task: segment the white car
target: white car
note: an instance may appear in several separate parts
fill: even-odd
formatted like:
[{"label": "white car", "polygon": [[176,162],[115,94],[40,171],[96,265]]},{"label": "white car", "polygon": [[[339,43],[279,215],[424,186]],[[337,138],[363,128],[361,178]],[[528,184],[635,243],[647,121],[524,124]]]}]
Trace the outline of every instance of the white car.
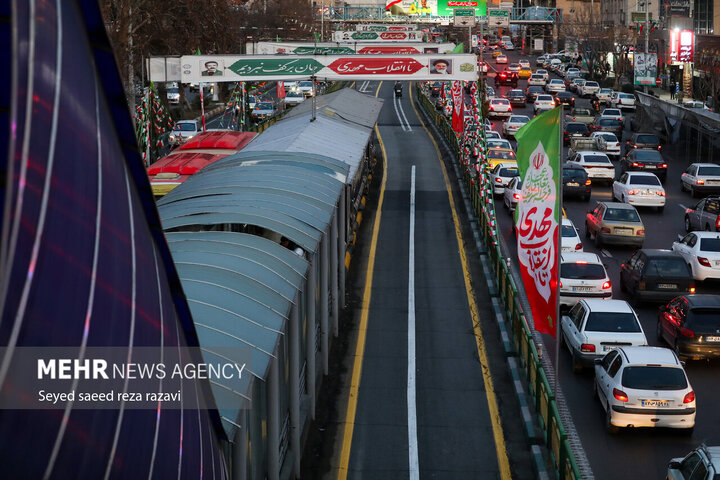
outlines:
[{"label": "white car", "polygon": [[573,370],[578,373],[585,367],[590,367],[594,365],[596,359],[600,359],[608,352],[620,346],[645,346],[649,344],[636,314],[632,308],[625,300],[614,300],[582,299],[565,315],[561,317],[560,325],[562,338],[560,339],[568,349],[572,357]]},{"label": "white car", "polygon": [[512,109],[510,103],[507,99],[501,98],[494,98],[490,100],[488,116],[492,117],[495,116],[495,117],[510,116],[512,113]]},{"label": "white car", "polygon": [[559,79],[551,79],[545,87],[546,92],[551,93],[556,93],[566,91],[566,87],[563,81]]},{"label": "white car", "polygon": [[619,158],[621,154],[621,150],[620,143],[614,133],[610,132],[599,131],[597,132],[592,132],[590,138],[595,140],[599,148],[607,155]]},{"label": "white car", "polygon": [[488,67],[487,63],[481,61],[479,62],[478,63],[478,69],[480,73],[488,73]]},{"label": "white car", "polygon": [[495,91],[492,86],[486,85],[485,89],[487,98],[488,97],[492,97],[495,95]]},{"label": "white car", "polygon": [[561,252],[583,252],[583,245],[573,221],[567,218],[562,218],[561,243]]},{"label": "white car", "polygon": [[311,97],[315,95],[315,91],[314,84],[312,81],[300,81],[297,88],[303,95],[307,97]]},{"label": "white car", "polygon": [[505,55],[501,54],[496,57],[496,64],[507,64],[508,62],[508,57]]},{"label": "white car", "polygon": [[720,278],[720,233],[716,232],[703,232],[699,231],[686,234],[682,239],[673,243],[671,250],[681,255],[691,268],[693,278],[698,281],[703,281],[709,278],[715,279]]},{"label": "white car", "polygon": [[501,137],[500,133],[493,130],[486,130],[485,134],[486,140],[493,139],[501,139]]},{"label": "white car", "polygon": [[510,211],[514,211],[521,197],[522,189],[522,178],[518,176],[511,179],[504,189],[503,196],[504,204]]},{"label": "white car", "polygon": [[513,50],[515,49],[514,45],[510,42],[505,42],[503,45],[503,49],[508,50]]},{"label": "white car", "polygon": [[578,87],[578,92],[579,96],[584,97],[590,96],[599,92],[600,88],[598,82],[594,81],[585,81],[582,85]]},{"label": "white car", "polygon": [[593,389],[606,413],[606,428],[609,433],[616,433],[620,427],[667,427],[685,429],[686,434],[691,434],[695,425],[696,407],[695,395],[682,365],[674,352],[666,348],[643,346],[630,346],[612,350],[595,365],[595,377]]},{"label": "white car", "polygon": [[525,59],[521,59],[519,60],[518,61],[518,65],[519,64],[521,68],[531,68],[531,66],[529,60]]},{"label": "white car", "polygon": [[536,74],[540,74],[544,75],[546,81],[549,81],[549,74],[548,70],[544,69],[537,69],[535,73]]},{"label": "white car", "polygon": [[610,299],[612,295],[611,281],[599,256],[595,253],[581,252],[561,252],[559,300],[561,308],[571,307],[579,300],[583,298]]},{"label": "white car", "polygon": [[169,137],[169,144],[175,146],[183,143],[197,134],[202,130],[199,122],[195,120],[179,120],[173,127]]},{"label": "white car", "polygon": [[509,140],[505,139],[497,138],[499,139],[487,139],[486,144],[487,142],[487,148],[490,149],[496,148],[497,149],[504,149],[513,150],[512,145]]},{"label": "white car", "polygon": [[535,73],[536,74],[532,74],[528,80],[528,86],[538,86],[545,87],[547,83],[547,79],[544,75]]},{"label": "white car", "polygon": [[599,115],[600,118],[611,118],[616,120],[624,124],[625,119],[623,115],[621,110],[617,108],[605,108]]},{"label": "white car", "polygon": [[603,104],[608,105],[610,102],[610,97],[613,91],[612,89],[606,88],[601,88],[597,94],[596,95],[600,104]]},{"label": "white car", "polygon": [[555,108],[556,104],[554,99],[551,95],[543,94],[539,94],[536,99],[533,105],[533,110],[535,114],[541,109],[545,110]]},{"label": "white car", "polygon": [[507,138],[514,137],[515,133],[522,127],[526,124],[530,122],[530,117],[523,115],[511,115],[506,122],[503,123],[502,130],[503,135]]},{"label": "white car", "polygon": [[564,73],[565,78],[566,77],[571,76],[569,77],[580,75],[581,73],[579,69],[575,67],[570,67],[569,69],[568,67]]},{"label": "white car", "polygon": [[296,105],[303,102],[305,100],[305,96],[299,91],[295,90],[291,90],[286,92],[286,97],[285,95],[284,101],[286,105]]},{"label": "white car", "polygon": [[622,174],[618,180],[614,181],[612,189],[612,193],[613,199],[624,203],[628,203],[635,206],[652,206],[657,208],[662,211],[666,202],[666,194],[659,179],[655,174],[648,172],[627,172]]},{"label": "white car", "polygon": [[566,162],[568,166],[578,166],[585,169],[593,183],[602,181],[609,182],[614,181],[615,175],[615,167],[605,153],[587,150],[577,152]]},{"label": "white car", "polygon": [[720,191],[720,165],[709,163],[692,163],[681,176],[681,186],[682,190],[688,190],[694,196],[698,193],[716,191]]},{"label": "white car", "polygon": [[491,182],[493,186],[493,193],[496,195],[503,195],[505,188],[512,178],[520,176],[517,163],[513,162],[504,162],[502,163],[498,163],[491,172]]},{"label": "white car", "polygon": [[624,109],[622,108],[628,109],[635,110],[635,99],[634,95],[620,92],[615,97],[611,99],[611,106],[615,108]]},{"label": "white car", "polygon": [[515,73],[519,73],[521,68],[521,66],[517,63],[512,63],[507,67],[510,72]]}]

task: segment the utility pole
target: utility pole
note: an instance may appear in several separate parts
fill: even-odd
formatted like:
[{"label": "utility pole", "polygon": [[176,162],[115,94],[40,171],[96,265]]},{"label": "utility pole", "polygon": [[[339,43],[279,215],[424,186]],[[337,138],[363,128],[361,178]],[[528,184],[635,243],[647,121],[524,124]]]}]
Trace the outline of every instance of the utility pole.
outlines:
[{"label": "utility pole", "polygon": [[[646,12],[645,19],[645,46],[644,50],[645,52],[645,56],[646,70],[647,68],[649,49],[649,7],[650,3],[649,0],[645,0],[645,14]],[[644,93],[647,93],[648,89],[647,85],[644,85],[643,88]]]},{"label": "utility pole", "polygon": [[324,0],[322,0],[321,5],[321,42],[324,42]]}]

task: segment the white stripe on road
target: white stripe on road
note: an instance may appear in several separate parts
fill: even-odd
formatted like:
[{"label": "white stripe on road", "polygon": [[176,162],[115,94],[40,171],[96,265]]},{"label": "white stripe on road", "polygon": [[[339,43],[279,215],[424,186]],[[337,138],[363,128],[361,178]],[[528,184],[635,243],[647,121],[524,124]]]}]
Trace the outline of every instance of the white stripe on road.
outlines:
[{"label": "white stripe on road", "polygon": [[612,257],[612,255],[608,250],[604,249],[602,249],[601,252],[602,255],[606,257]]},{"label": "white stripe on road", "polygon": [[411,172],[410,208],[409,243],[408,315],[408,341],[407,400],[408,422],[409,468],[409,480],[419,480],[418,442],[417,437],[416,387],[416,353],[415,330],[415,306],[414,283],[414,256],[415,202],[415,165],[412,165]]},{"label": "white stripe on road", "polygon": [[394,106],[397,118],[403,131],[409,132],[413,131],[409,124],[405,115],[401,102],[399,98],[394,96],[394,92],[393,94]]},{"label": "white stripe on road", "polygon": [[683,210],[687,210],[688,209],[685,205],[681,204],[679,204],[677,205],[683,209]]},{"label": "white stripe on road", "polygon": [[366,93],[367,89],[368,86],[370,81],[369,80],[365,80],[360,87],[359,91],[362,93]]}]

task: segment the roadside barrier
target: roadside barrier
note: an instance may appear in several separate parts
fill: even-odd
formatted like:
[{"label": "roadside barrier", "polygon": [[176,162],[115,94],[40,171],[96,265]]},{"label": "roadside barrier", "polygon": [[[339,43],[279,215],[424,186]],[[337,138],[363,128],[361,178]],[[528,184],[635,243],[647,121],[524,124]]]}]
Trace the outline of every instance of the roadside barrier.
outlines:
[{"label": "roadside barrier", "polygon": [[[539,438],[529,438],[531,443],[543,442],[547,446],[555,472],[555,477],[561,480],[578,480],[582,478],[570,443],[564,428],[552,389],[540,361],[540,357],[518,295],[518,289],[509,267],[501,252],[493,218],[483,206],[487,200],[481,196],[481,187],[472,174],[471,169],[464,165],[459,165],[463,174],[463,181],[469,193],[474,216],[478,224],[478,229],[497,280],[497,287],[510,328],[512,340],[519,363],[525,373],[529,390],[542,432]],[[460,159],[458,141],[450,121],[435,108],[431,101],[427,98],[417,83],[416,90],[419,105],[432,120],[454,155],[452,160],[456,162]],[[488,202],[495,202],[492,198]]]}]

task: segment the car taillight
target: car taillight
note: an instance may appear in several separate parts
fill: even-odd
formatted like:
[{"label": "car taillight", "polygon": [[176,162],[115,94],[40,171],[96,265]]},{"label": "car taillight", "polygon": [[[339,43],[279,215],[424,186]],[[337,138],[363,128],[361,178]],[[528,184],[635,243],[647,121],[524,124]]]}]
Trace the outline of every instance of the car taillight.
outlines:
[{"label": "car taillight", "polygon": [[621,390],[614,388],[613,391],[613,396],[619,401],[624,402],[628,402],[629,400],[627,394]]},{"label": "car taillight", "polygon": [[520,198],[520,194],[516,193],[514,193],[513,196],[514,199],[519,200]]},{"label": "car taillight", "polygon": [[628,193],[628,195],[637,195],[639,192],[636,190],[630,190]]},{"label": "car taillight", "polygon": [[574,116],[572,119],[573,122],[577,120],[576,119]]},{"label": "car taillight", "polygon": [[583,246],[582,243],[578,243],[577,245],[576,243],[575,250],[582,250]]},{"label": "car taillight", "polygon": [[684,396],[683,403],[691,403],[695,401],[695,396],[694,391],[691,391]]},{"label": "car taillight", "polygon": [[602,233],[609,233],[611,232],[610,228],[606,227],[602,227],[601,230]]},{"label": "car taillight", "polygon": [[561,280],[559,283],[559,288],[563,288],[561,287],[563,286]]},{"label": "car taillight", "polygon": [[491,112],[492,111],[494,111],[494,107],[492,104],[490,107]]},{"label": "car taillight", "polygon": [[697,185],[704,185],[705,181],[701,179],[697,179],[696,182]]},{"label": "car taillight", "polygon": [[595,346],[594,344],[581,344],[581,352],[592,353],[593,353],[596,351]]},{"label": "car taillight", "polygon": [[716,228],[720,228],[720,215],[718,215],[716,219],[715,226]]},{"label": "car taillight", "polygon": [[607,281],[609,282],[604,282],[602,286],[602,289],[610,289],[611,287],[611,282]]},{"label": "car taillight", "polygon": [[585,184],[586,186],[591,185],[591,180],[589,179],[587,180],[586,180]]},{"label": "car taillight", "polygon": [[659,196],[665,197],[663,196],[665,196],[665,192],[663,191],[656,191],[655,193]]},{"label": "car taillight", "polygon": [[667,168],[667,164],[665,163],[664,162],[661,166],[661,168]]},{"label": "car taillight", "polygon": [[645,233],[644,229],[639,229],[638,231],[637,229],[636,235],[644,235]]},{"label": "car taillight", "polygon": [[701,257],[697,257],[699,263],[704,266],[709,267],[711,266],[709,261],[707,258]]},{"label": "car taillight", "polygon": [[498,183],[502,183],[502,179],[501,178],[497,178],[494,180]]},{"label": "car taillight", "polygon": [[661,146],[659,144],[658,146],[658,150],[661,150]]},{"label": "car taillight", "polygon": [[690,286],[689,288],[689,292],[690,294],[694,294],[696,290],[697,289],[693,286]]},{"label": "car taillight", "polygon": [[[633,162],[632,165],[634,167],[642,167],[643,165],[636,162]],[[492,107],[491,108],[492,110]]]}]

